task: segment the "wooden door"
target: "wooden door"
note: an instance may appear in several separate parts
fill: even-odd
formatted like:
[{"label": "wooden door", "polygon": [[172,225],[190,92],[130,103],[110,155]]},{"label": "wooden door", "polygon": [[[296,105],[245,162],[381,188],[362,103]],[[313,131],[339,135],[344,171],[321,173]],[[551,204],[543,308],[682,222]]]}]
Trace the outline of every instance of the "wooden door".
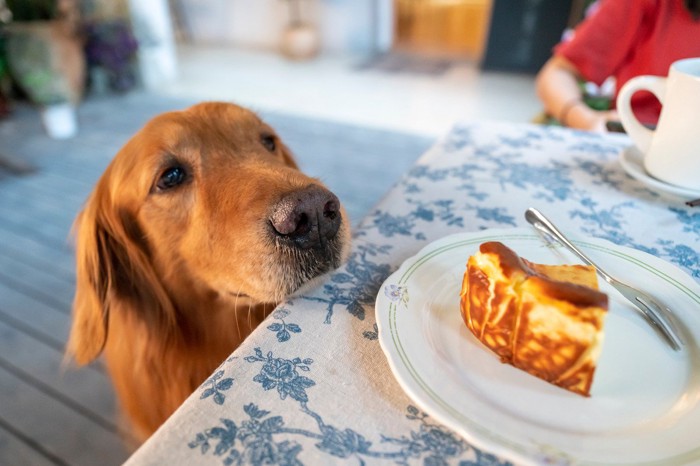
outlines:
[{"label": "wooden door", "polygon": [[394,0],[395,21],[393,49],[399,51],[444,56],[462,57],[478,60],[482,55],[490,18],[491,0]]}]

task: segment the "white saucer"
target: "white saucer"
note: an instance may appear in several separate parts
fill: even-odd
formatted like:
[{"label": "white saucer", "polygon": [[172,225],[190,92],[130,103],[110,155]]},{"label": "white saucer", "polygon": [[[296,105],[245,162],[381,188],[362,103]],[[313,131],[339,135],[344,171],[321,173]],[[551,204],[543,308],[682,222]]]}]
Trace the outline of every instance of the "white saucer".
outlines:
[{"label": "white saucer", "polygon": [[688,199],[696,199],[700,198],[700,190],[696,190],[672,185],[657,179],[649,175],[646,171],[643,164],[643,157],[637,146],[628,146],[620,153],[619,161],[626,173],[652,189],[682,197]]}]

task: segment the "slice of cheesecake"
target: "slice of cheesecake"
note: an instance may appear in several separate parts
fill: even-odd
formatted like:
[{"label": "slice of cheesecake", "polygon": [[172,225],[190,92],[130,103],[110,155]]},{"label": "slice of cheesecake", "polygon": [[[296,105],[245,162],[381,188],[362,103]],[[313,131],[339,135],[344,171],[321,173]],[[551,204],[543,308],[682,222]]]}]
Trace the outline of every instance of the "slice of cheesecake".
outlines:
[{"label": "slice of cheesecake", "polygon": [[461,311],[466,325],[483,344],[497,354],[503,361],[551,383],[584,396],[589,396],[597,361],[603,341],[603,327],[608,305],[607,295],[598,291],[596,273],[594,267],[579,265],[542,265],[527,261],[500,242],[489,242],[481,244],[479,252],[469,258],[461,290]]}]

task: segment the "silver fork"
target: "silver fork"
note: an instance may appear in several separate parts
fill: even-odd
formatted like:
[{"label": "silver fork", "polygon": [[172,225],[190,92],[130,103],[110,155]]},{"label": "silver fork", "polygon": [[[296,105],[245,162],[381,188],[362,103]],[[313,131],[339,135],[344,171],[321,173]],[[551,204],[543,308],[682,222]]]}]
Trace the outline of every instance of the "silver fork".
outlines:
[{"label": "silver fork", "polygon": [[594,267],[599,275],[632,303],[657,332],[659,332],[674,350],[679,351],[683,344],[675,328],[666,314],[671,314],[670,310],[648,294],[637,289],[614,278],[604,271],[566,238],[544,215],[534,208],[529,208],[525,213],[526,220],[537,229],[562,244],[586,263]]}]

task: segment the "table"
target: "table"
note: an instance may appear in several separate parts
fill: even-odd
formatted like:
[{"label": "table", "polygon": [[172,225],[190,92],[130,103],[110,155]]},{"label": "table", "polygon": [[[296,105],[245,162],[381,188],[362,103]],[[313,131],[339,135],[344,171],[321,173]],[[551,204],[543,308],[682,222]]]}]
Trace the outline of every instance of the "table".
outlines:
[{"label": "table", "polygon": [[404,261],[428,243],[451,233],[486,229],[528,226],[522,214],[530,205],[540,209],[565,231],[576,231],[651,253],[674,264],[700,282],[700,209],[686,207],[680,199],[656,193],[625,174],[617,160],[619,152],[630,143],[625,135],[603,135],[535,125],[492,122],[457,125],[430,149],[356,228],[352,252],[347,263],[307,294],[283,303],[202,385],[150,440],[129,459],[128,465],[161,464],[426,464],[501,465],[508,461],[475,448],[420,410],[398,385],[380,347],[373,305],[382,282]]}]

